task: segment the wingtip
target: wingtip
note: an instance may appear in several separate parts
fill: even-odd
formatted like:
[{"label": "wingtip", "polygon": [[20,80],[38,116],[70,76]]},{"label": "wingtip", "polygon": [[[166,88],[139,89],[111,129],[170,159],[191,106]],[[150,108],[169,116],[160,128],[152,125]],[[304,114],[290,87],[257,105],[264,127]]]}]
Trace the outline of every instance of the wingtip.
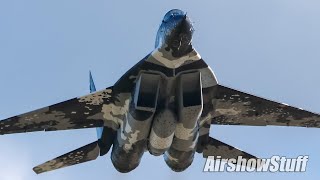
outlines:
[{"label": "wingtip", "polygon": [[41,167],[40,169],[37,165],[37,167],[34,167],[33,170],[38,176],[40,174],[45,172],[41,170]]}]

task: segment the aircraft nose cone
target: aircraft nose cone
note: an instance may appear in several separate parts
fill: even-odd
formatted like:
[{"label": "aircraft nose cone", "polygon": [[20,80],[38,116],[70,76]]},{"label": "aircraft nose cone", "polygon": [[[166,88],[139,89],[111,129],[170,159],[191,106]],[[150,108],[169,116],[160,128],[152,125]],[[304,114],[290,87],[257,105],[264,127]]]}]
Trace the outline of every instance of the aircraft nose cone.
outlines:
[{"label": "aircraft nose cone", "polygon": [[186,13],[181,10],[177,9],[173,9],[173,10],[168,11],[165,15],[163,19],[163,22],[170,22],[172,20],[176,21],[180,21],[184,19],[186,19]]},{"label": "aircraft nose cone", "polygon": [[184,27],[190,28],[189,29],[189,30],[193,31],[193,26],[191,21],[186,12],[183,11],[178,9],[175,9],[168,11],[165,15],[163,19],[162,24],[169,29],[176,30],[178,31],[182,29],[186,29]]},{"label": "aircraft nose cone", "polygon": [[187,14],[183,11],[178,9],[175,9],[168,11],[165,15],[159,28],[156,39],[155,47],[159,47],[165,44],[174,48],[181,50],[181,51],[187,49],[190,45],[190,44],[194,30],[193,25],[190,19]]}]

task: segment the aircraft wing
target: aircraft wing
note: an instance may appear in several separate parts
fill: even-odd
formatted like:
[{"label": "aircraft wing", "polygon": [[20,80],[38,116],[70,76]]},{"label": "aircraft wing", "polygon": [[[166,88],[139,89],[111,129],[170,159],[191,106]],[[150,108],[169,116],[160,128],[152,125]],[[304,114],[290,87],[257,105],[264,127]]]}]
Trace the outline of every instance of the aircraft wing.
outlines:
[{"label": "aircraft wing", "polygon": [[203,156],[204,158],[213,157],[216,159],[218,158],[224,161],[231,159],[235,159],[236,161],[232,162],[235,164],[240,163],[238,158],[240,157],[243,159],[249,160],[252,159],[259,159],[259,158],[241,150],[237,148],[230,145],[224,143],[218,140],[211,137],[209,137],[207,144],[205,147],[203,152]]},{"label": "aircraft wing", "polygon": [[16,116],[0,121],[0,135],[6,134],[27,132],[40,131],[53,131],[57,130],[78,129],[83,128],[102,127],[104,124],[103,117],[103,113],[102,109],[104,105],[112,103],[112,87],[101,91],[78,98],[76,98],[63,102],[20,115]]},{"label": "aircraft wing", "polygon": [[97,159],[98,156],[99,158],[100,152],[99,146],[97,141],[94,142],[80,148],[63,155],[56,158],[52,160],[46,162],[40,165],[33,168],[34,172],[38,174],[66,167],[83,163]]},{"label": "aircraft wing", "polygon": [[320,128],[320,115],[298,108],[287,105],[288,104],[279,103],[236,90],[220,85],[218,85],[213,88],[212,96],[213,94],[213,102],[216,103],[216,108],[212,120],[212,124],[225,125],[238,125],[261,126],[286,126],[309,127]]}]

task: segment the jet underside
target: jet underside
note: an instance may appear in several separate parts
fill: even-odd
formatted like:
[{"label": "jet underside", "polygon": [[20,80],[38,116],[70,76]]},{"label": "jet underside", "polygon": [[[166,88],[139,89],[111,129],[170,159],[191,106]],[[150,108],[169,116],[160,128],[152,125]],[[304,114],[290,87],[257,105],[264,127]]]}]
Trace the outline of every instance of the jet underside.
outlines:
[{"label": "jet underside", "polygon": [[143,155],[146,151],[155,156],[163,156],[166,163],[174,171],[183,171],[191,165],[196,152],[201,153],[204,157],[213,156],[218,156],[224,159],[232,158],[236,159],[240,156],[247,159],[258,158],[209,136],[210,125],[281,126],[310,127],[320,128],[320,115],[284,104],[276,102],[220,85],[211,69],[205,62],[191,44],[193,29],[191,21],[182,10],[171,10],[165,16],[160,26],[156,40],[156,48],[127,72],[112,86],[103,90],[95,92],[95,87],[90,74],[90,86],[91,94],[59,103],[0,121],[0,135],[7,134],[40,131],[52,131],[88,128],[97,128],[98,140],[33,168],[37,174],[94,160],[100,156],[104,156],[111,150],[111,160],[115,168],[120,172],[130,172],[138,166]]},{"label": "jet underside", "polygon": [[[117,133],[117,139],[113,145],[111,158],[113,163],[118,170],[126,172],[136,167],[140,161],[142,155],[147,150],[154,155],[163,155],[166,162],[173,170],[180,171],[186,169],[192,162],[197,146],[199,136],[207,136],[209,132],[208,128],[202,127],[205,123],[210,124],[208,117],[210,112],[213,112],[213,105],[211,101],[208,102],[203,100],[203,92],[217,84],[215,76],[202,59],[190,60],[180,69],[173,69],[152,63],[156,60],[153,53],[142,62],[138,67],[138,71],[126,74],[113,88],[115,93],[119,92],[120,99],[124,99],[127,110],[120,119],[122,120],[112,125],[121,128]],[[129,93],[121,93],[126,91],[120,88],[126,86],[121,83],[129,83],[127,78],[131,78],[132,88],[127,90]],[[201,130],[202,134],[198,134]]]}]

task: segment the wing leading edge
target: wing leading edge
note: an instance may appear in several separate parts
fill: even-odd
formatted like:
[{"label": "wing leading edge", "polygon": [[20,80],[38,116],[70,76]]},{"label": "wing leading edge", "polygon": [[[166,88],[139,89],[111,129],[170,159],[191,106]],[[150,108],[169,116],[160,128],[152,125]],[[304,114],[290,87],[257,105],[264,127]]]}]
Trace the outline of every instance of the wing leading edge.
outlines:
[{"label": "wing leading edge", "polygon": [[78,98],[76,98],[43,108],[27,113],[0,121],[0,135],[6,134],[39,131],[53,131],[60,130],[77,129],[84,128],[101,127],[104,125],[103,110],[103,106],[109,104],[113,103],[112,92],[112,87],[111,87],[104,90]]},{"label": "wing leading edge", "polygon": [[[216,160],[217,158],[223,161],[227,161],[231,159],[232,159],[236,160],[231,163],[236,164],[240,164],[243,166],[247,166],[251,167],[250,164],[241,164],[241,162],[239,160],[240,156],[243,159],[249,160],[252,159],[258,160],[259,158],[248,153],[237,148],[222,142],[218,140],[211,137],[209,137],[207,144],[204,149],[203,153],[203,157],[205,158],[214,157]],[[254,168],[258,168],[259,166],[254,167],[253,165]]]},{"label": "wing leading edge", "polygon": [[212,119],[212,124],[225,125],[237,125],[260,126],[286,126],[307,127],[320,128],[320,115],[298,108],[287,105],[288,104],[279,103],[236,90],[224,86],[218,85],[213,88],[213,101],[216,105],[214,116]]},{"label": "wing leading edge", "polygon": [[34,172],[38,174],[66,167],[83,163],[97,159],[98,156],[99,158],[100,153],[100,149],[97,141],[94,142],[80,148],[63,155],[56,158],[52,160],[46,162],[40,165],[33,168]]}]

